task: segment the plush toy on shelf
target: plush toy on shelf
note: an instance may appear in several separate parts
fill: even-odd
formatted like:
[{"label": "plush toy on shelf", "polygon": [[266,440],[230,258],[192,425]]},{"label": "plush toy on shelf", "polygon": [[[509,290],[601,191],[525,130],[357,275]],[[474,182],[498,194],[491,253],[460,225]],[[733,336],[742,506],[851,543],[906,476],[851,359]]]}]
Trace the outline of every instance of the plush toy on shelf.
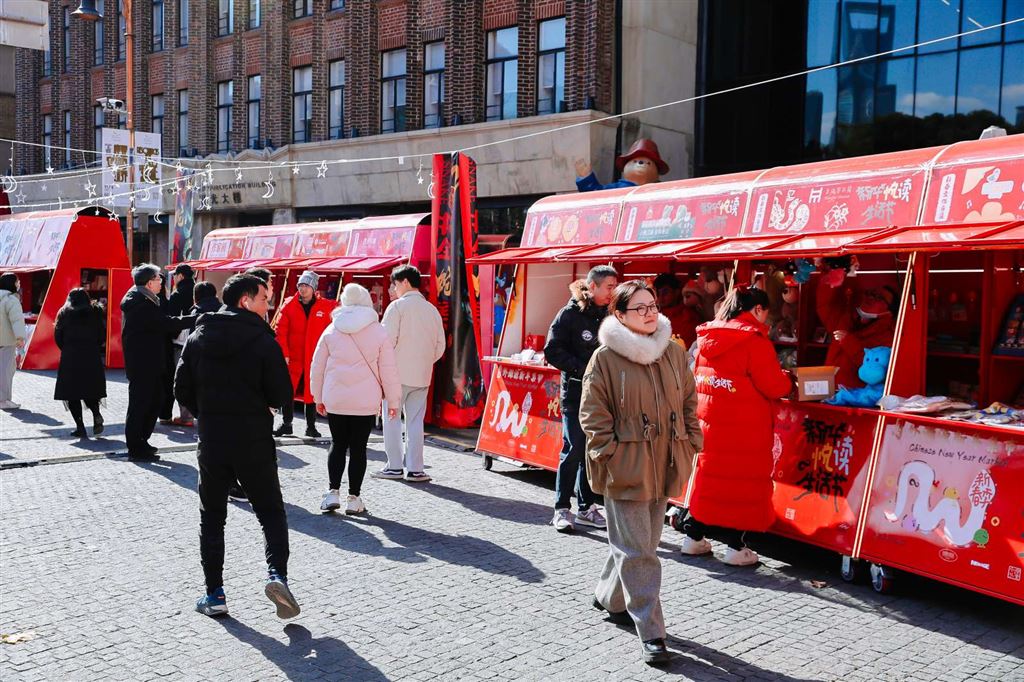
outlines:
[{"label": "plush toy on shelf", "polygon": [[621,179],[608,184],[601,184],[593,173],[591,164],[583,159],[577,159],[575,163],[576,175],[576,182],[579,192],[639,186],[658,181],[661,175],[667,174],[670,170],[668,165],[661,157],[657,146],[653,140],[642,138],[635,141],[627,153],[616,158],[615,165],[622,175]]},{"label": "plush toy on shelf", "polygon": [[891,357],[891,348],[886,346],[864,349],[864,360],[858,371],[858,376],[866,385],[865,387],[850,389],[842,385],[833,397],[825,401],[827,404],[837,405],[867,407],[875,407],[883,394],[883,389],[888,367]]}]

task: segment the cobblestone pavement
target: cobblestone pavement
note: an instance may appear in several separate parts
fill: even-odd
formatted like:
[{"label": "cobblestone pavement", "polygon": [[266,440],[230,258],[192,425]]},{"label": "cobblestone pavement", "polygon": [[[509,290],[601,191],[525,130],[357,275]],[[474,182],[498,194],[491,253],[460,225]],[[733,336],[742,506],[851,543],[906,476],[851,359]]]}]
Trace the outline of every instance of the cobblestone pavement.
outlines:
[{"label": "cobblestone pavement", "polygon": [[[833,556],[779,542],[760,548],[770,556],[756,569],[733,569],[712,558],[682,559],[677,551],[679,535],[667,528],[660,554],[664,568],[663,600],[675,663],[664,672],[640,664],[636,634],[606,622],[589,605],[591,589],[607,550],[604,532],[557,535],[549,525],[553,475],[499,464],[485,473],[474,456],[429,447],[426,458],[434,484],[367,480],[362,493],[372,515],[360,519],[316,512],[326,481],[326,451],[317,445],[280,448],[281,474],[291,530],[290,580],[304,611],[290,623],[279,620],[262,594],[263,558],[258,525],[248,505],[232,505],[228,518],[226,584],[232,617],[213,621],[191,610],[202,584],[197,549],[198,506],[194,452],[174,452],[152,466],[105,459],[2,470],[0,478],[0,633],[33,633],[28,641],[0,646],[0,677],[4,680],[244,680],[517,679],[874,680],[1024,680],[1022,609],[979,595],[911,577],[904,578],[898,595],[879,596],[865,586],[840,583]],[[371,468],[381,466],[383,454],[371,449]]]}]

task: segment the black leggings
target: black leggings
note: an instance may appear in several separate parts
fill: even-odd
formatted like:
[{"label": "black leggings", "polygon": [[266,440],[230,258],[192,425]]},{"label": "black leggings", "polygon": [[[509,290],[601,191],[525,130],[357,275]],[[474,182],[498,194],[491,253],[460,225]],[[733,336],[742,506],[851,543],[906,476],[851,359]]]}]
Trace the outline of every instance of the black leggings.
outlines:
[{"label": "black leggings", "polygon": [[[84,428],[82,405],[82,401],[76,400],[67,401],[68,408],[75,422],[76,426]],[[99,413],[99,400],[85,400],[85,404],[95,415]]]},{"label": "black leggings", "polygon": [[[304,403],[304,409],[306,424],[308,429],[314,429],[317,417],[316,406],[312,403]],[[293,422],[295,409],[295,399],[288,401],[282,408],[282,415],[283,423],[290,424]],[[302,392],[305,379],[303,375],[299,380],[296,392]]]},{"label": "black leggings", "polygon": [[746,545],[743,531],[729,528],[705,525],[688,513],[683,523],[683,533],[695,541],[699,541],[710,535],[723,542],[729,547],[737,551],[743,549]]},{"label": "black leggings", "polygon": [[328,413],[327,417],[332,438],[332,442],[328,455],[328,467],[331,490],[339,489],[346,462],[346,451],[351,455],[349,465],[349,494],[359,496],[367,465],[367,446],[369,435],[375,424],[375,416],[365,416],[341,415]]}]

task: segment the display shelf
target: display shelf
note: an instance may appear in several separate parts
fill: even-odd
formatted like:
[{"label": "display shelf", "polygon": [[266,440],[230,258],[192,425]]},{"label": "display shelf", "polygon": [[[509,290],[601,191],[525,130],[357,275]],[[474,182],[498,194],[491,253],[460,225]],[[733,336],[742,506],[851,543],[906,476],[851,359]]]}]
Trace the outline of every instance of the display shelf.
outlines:
[{"label": "display shelf", "polygon": [[944,351],[935,351],[929,350],[927,353],[929,357],[972,360],[980,360],[980,354],[963,353]]},{"label": "display shelf", "polygon": [[1011,362],[1024,363],[1024,356],[1020,355],[1002,355],[992,354],[991,357],[994,362]]}]

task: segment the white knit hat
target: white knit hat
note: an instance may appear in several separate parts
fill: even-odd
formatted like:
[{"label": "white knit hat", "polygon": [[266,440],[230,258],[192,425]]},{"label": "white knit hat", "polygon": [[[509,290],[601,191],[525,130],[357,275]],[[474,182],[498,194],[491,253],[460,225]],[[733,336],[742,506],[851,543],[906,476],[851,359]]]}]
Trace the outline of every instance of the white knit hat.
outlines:
[{"label": "white knit hat", "polygon": [[356,283],[348,283],[343,289],[340,299],[342,306],[354,306],[373,307],[372,300],[369,291],[364,287]]},{"label": "white knit hat", "polygon": [[309,286],[314,289],[316,289],[318,284],[319,275],[313,271],[307,270],[302,273],[298,279],[297,285],[301,285],[304,284]]}]

